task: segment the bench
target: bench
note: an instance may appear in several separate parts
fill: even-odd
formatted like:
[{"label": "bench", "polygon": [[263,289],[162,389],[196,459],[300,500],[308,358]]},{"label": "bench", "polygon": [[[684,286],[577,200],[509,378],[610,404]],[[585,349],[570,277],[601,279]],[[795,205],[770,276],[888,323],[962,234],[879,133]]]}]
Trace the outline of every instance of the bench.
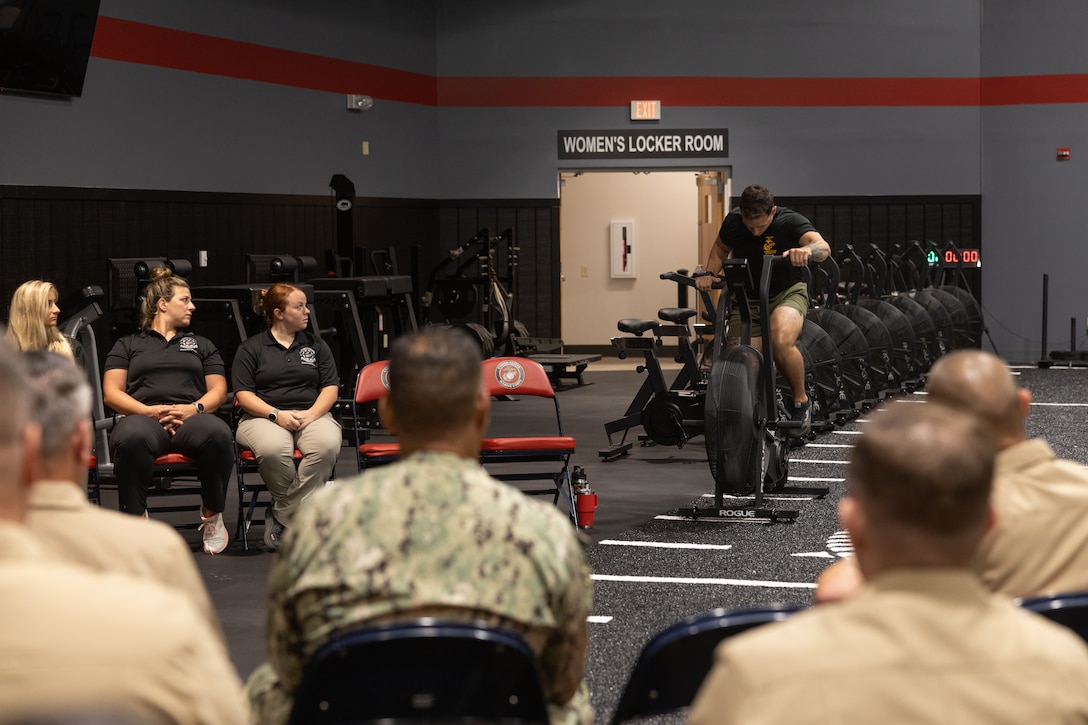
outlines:
[{"label": "bench", "polygon": [[575,354],[563,354],[563,340],[559,338],[550,338],[519,336],[512,338],[517,356],[530,358],[543,366],[554,389],[559,390],[564,389],[563,380],[576,380],[579,386],[587,385],[582,375],[590,363],[602,360],[602,355],[589,353]]}]

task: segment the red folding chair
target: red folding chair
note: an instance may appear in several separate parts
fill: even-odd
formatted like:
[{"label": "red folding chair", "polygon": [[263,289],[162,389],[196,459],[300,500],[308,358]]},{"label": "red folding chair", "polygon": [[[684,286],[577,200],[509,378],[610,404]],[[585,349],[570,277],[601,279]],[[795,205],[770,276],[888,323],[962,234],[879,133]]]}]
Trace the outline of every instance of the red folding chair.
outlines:
[{"label": "red folding chair", "polygon": [[376,361],[365,366],[359,371],[352,410],[355,435],[358,470],[362,473],[365,469],[394,462],[399,459],[400,451],[399,442],[370,442],[372,430],[369,421],[377,421],[377,413],[373,406],[380,399],[385,397],[389,392],[388,377],[388,361]]},{"label": "red folding chair", "polygon": [[101,505],[101,489],[97,456],[92,452],[88,457],[88,473],[87,484],[88,500],[97,505]]},{"label": "red folding chair", "polygon": [[[248,551],[248,533],[254,521],[254,517],[260,494],[268,491],[267,487],[259,477],[253,482],[246,483],[245,474],[259,474],[258,464],[254,452],[250,449],[239,446],[236,441],[236,474],[238,494],[238,512],[235,537],[241,539],[244,551]],[[294,449],[292,459],[297,468],[302,459],[303,455],[300,450]],[[264,516],[255,521],[263,525],[267,521]],[[247,505],[246,500],[247,493],[250,499]]]},{"label": "red folding chair", "polygon": [[[556,505],[561,496],[573,520],[577,514],[570,480],[569,461],[576,448],[575,438],[564,435],[559,403],[546,372],[540,364],[528,358],[512,357],[499,357],[484,360],[482,365],[483,383],[489,395],[502,398],[514,395],[548,400],[552,405],[519,407],[519,425],[535,426],[540,430],[548,429],[547,433],[484,438],[481,442],[480,460],[495,478],[506,481],[548,480],[552,482],[552,488],[523,491],[530,495],[552,495]],[[494,471],[499,464],[558,464],[540,467],[521,465],[516,472]]]}]

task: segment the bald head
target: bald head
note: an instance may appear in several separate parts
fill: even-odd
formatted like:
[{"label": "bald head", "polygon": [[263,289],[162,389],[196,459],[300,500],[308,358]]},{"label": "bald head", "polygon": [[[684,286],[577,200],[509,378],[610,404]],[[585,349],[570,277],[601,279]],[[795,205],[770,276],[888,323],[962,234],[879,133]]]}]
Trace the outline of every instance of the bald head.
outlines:
[{"label": "bald head", "polygon": [[[960,565],[969,562],[988,524],[992,470],[996,451],[995,440],[977,417],[940,403],[928,402],[924,405],[892,404],[875,413],[854,447],[848,471],[849,496],[864,513],[866,549],[877,552],[882,562],[946,564]],[[854,541],[860,558],[863,549],[859,535]],[[844,517],[853,537],[857,532]]]},{"label": "bald head", "polygon": [[1024,423],[1026,407],[1022,391],[1017,385],[1005,362],[993,354],[977,350],[957,350],[942,357],[933,365],[927,377],[926,390],[930,399],[975,415],[987,426],[1003,447],[1025,438]]}]

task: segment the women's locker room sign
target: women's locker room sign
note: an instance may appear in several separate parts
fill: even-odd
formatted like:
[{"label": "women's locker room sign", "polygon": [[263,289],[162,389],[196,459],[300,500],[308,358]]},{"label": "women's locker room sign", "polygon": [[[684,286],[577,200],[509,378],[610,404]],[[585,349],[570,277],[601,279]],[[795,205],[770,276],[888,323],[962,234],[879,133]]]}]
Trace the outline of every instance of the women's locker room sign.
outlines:
[{"label": "women's locker room sign", "polygon": [[652,130],[630,130],[558,131],[558,160],[672,158],[728,158],[728,129],[656,129]]}]

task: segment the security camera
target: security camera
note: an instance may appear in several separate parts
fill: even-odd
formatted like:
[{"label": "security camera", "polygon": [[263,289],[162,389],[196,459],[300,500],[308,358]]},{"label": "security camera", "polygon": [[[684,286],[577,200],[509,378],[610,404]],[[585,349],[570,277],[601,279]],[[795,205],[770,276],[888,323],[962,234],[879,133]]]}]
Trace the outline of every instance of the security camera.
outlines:
[{"label": "security camera", "polygon": [[374,103],[373,98],[367,95],[347,94],[347,109],[355,111],[366,111],[373,107]]}]

